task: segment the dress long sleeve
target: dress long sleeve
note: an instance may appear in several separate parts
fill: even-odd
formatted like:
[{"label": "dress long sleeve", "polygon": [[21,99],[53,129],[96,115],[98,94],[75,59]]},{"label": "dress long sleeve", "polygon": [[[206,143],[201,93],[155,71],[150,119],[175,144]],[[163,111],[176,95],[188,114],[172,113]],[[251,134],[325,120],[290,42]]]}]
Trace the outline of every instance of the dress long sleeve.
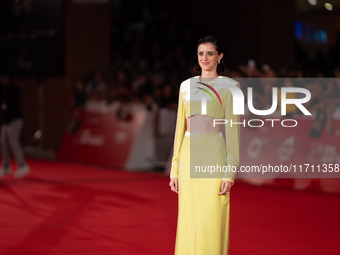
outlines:
[{"label": "dress long sleeve", "polygon": [[179,95],[178,105],[177,116],[175,134],[173,150],[173,154],[171,167],[170,178],[178,178],[179,158],[179,154],[183,139],[185,134],[186,128],[186,121],[185,106],[183,101],[183,97],[180,88]]},{"label": "dress long sleeve", "polygon": [[[240,127],[239,120],[239,115],[233,115],[233,98],[232,94],[229,89],[226,96],[225,107],[225,119],[229,122],[225,124],[225,131],[226,145],[227,157],[226,162],[227,166],[227,170],[234,168],[234,171],[238,167],[239,163],[239,145],[240,141],[239,134]],[[223,176],[222,180],[228,180],[234,184],[234,181],[236,172],[226,171]],[[238,88],[241,85],[237,84]]]}]

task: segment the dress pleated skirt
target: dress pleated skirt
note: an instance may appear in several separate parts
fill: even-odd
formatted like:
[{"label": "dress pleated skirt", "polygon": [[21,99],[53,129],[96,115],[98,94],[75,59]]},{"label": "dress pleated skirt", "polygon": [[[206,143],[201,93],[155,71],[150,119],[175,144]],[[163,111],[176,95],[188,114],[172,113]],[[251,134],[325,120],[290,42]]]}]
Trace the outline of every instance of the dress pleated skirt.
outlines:
[{"label": "dress pleated skirt", "polygon": [[[212,174],[203,171],[210,166],[226,166],[226,148],[224,139],[221,133],[192,133],[186,132],[180,151],[179,158],[179,167],[178,182],[179,186],[178,203],[178,216],[175,251],[175,255],[227,255],[229,246],[229,193],[225,195],[219,195],[223,173],[224,172]],[[198,172],[199,168],[202,173]]]}]

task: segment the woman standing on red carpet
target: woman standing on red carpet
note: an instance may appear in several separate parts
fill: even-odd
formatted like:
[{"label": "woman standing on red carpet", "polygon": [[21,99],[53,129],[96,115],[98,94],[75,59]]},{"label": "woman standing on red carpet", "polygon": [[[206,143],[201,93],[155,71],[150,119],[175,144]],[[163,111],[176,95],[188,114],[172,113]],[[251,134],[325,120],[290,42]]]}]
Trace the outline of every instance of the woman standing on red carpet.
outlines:
[{"label": "woman standing on red carpet", "polygon": [[234,172],[229,169],[235,170],[239,163],[239,129],[235,126],[225,125],[225,141],[219,125],[214,125],[214,119],[225,119],[229,122],[238,122],[238,116],[233,114],[232,104],[233,100],[230,88],[234,86],[239,87],[239,83],[227,77],[219,75],[224,71],[221,62],[223,55],[219,47],[217,39],[211,35],[200,39],[197,44],[198,62],[202,74],[183,81],[180,87],[176,127],[170,181],[171,190],[178,193],[178,216],[175,251],[175,255],[228,255],[229,241],[229,209],[230,191],[234,181]]}]

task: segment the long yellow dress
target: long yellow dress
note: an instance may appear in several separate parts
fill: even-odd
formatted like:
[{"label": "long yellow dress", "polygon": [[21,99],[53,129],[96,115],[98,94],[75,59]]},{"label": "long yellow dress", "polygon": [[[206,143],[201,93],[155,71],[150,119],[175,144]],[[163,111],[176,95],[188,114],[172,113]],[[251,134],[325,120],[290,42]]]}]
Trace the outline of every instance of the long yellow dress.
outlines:
[{"label": "long yellow dress", "polygon": [[[178,204],[178,217],[176,238],[175,255],[227,255],[229,247],[229,217],[230,193],[219,195],[222,179],[234,182],[235,172],[227,170],[236,168],[239,163],[239,124],[229,125],[230,122],[234,123],[239,122],[238,115],[233,115],[233,98],[230,87],[235,86],[239,87],[239,83],[227,77],[220,76],[206,83],[200,82],[199,75],[183,81],[180,87],[178,109],[173,154],[170,178],[178,178],[179,189]],[[218,119],[223,119],[229,122],[225,126],[225,141],[221,133],[194,133],[186,131],[186,118],[197,114],[206,115]]]}]

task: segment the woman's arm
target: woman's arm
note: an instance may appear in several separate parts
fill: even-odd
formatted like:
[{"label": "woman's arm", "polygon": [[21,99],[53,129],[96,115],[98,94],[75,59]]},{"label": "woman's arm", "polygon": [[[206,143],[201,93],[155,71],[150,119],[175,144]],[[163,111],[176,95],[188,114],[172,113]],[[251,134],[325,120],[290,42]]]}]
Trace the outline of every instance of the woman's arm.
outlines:
[{"label": "woman's arm", "polygon": [[179,153],[182,143],[186,129],[186,123],[185,106],[183,100],[182,92],[181,91],[182,85],[181,85],[179,93],[178,108],[177,113],[177,117],[175,133],[173,150],[173,154],[171,167],[170,178],[178,178],[178,174],[179,162],[178,164]]},{"label": "woman's arm", "polygon": [[[222,180],[231,182],[233,185],[236,172],[231,171],[234,170],[238,167],[239,163],[239,142],[240,144],[239,129],[240,126],[239,121],[239,115],[233,115],[233,98],[232,94],[230,90],[228,90],[226,95],[225,108],[225,118],[228,122],[225,125],[225,133],[226,143],[227,159],[226,157],[227,170],[224,174]],[[240,87],[239,82],[236,86]]]}]

